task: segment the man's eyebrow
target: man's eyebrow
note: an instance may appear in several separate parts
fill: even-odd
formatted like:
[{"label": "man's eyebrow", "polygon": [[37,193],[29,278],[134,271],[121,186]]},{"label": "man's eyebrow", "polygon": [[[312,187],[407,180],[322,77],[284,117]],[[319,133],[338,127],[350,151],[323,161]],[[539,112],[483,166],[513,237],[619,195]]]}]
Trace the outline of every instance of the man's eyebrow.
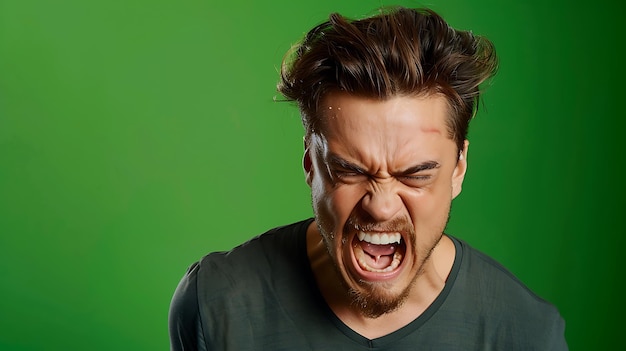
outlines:
[{"label": "man's eyebrow", "polygon": [[427,161],[408,168],[400,172],[401,175],[408,175],[416,173],[427,170],[435,169],[440,167],[439,163],[435,161]]},{"label": "man's eyebrow", "polygon": [[[335,154],[331,154],[328,158],[328,165],[363,174],[368,173],[365,169]],[[399,171],[399,175],[408,175],[418,173],[427,170],[436,169],[440,167],[439,163],[435,161],[426,161],[414,166],[408,168],[400,172]]]},{"label": "man's eyebrow", "polygon": [[328,158],[328,164],[332,166],[337,166],[343,169],[356,172],[359,173],[365,174],[366,170],[359,166],[351,162],[346,160],[339,156],[335,154],[330,154]]}]

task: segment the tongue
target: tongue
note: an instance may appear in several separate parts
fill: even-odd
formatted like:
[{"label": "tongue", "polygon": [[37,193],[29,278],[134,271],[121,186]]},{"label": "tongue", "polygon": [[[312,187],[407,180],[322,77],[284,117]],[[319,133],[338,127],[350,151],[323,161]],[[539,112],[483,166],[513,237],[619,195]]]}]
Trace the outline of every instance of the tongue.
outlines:
[{"label": "tongue", "polygon": [[363,269],[373,272],[376,270],[383,270],[388,267],[393,263],[394,255],[398,249],[398,244],[379,245],[371,244],[364,241],[358,241],[361,253],[359,256],[359,263]]},{"label": "tongue", "polygon": [[363,252],[367,254],[363,257],[364,261],[368,267],[375,269],[384,269],[392,263],[393,259],[393,255],[396,250],[396,245],[377,245],[365,242],[359,242]]},{"label": "tongue", "polygon": [[396,250],[396,245],[392,244],[384,245],[378,245],[365,242],[360,242],[362,250],[371,256],[376,257],[386,255],[393,255]]}]

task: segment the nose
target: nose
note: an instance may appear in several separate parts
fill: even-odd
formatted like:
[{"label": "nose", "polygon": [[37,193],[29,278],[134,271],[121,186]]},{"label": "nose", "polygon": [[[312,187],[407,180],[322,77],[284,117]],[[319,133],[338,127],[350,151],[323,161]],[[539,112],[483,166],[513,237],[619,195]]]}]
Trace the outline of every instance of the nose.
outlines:
[{"label": "nose", "polygon": [[390,220],[396,217],[401,208],[403,203],[401,198],[397,192],[393,188],[393,184],[387,183],[385,184],[376,184],[363,198],[361,204],[363,209],[376,221],[381,222]]}]

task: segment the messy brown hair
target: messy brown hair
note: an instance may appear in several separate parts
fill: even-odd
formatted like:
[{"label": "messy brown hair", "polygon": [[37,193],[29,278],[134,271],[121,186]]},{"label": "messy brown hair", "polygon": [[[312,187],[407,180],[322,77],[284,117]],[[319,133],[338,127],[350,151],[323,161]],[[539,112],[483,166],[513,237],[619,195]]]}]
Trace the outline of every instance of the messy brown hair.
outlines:
[{"label": "messy brown hair", "polygon": [[319,132],[319,119],[318,106],[327,93],[334,91],[342,91],[359,96],[383,100],[395,96],[441,94],[446,97],[450,111],[447,124],[450,136],[461,150],[467,135],[469,122],[476,112],[480,93],[479,85],[494,74],[497,68],[497,60],[493,44],[488,40],[470,32],[452,29],[435,11],[427,9],[410,9],[402,7],[383,9],[377,15],[359,20],[350,20],[336,13],[330,15],[329,20],[315,27],[306,34],[302,41],[287,54],[282,66],[278,91],[289,100],[297,102],[307,134]]}]

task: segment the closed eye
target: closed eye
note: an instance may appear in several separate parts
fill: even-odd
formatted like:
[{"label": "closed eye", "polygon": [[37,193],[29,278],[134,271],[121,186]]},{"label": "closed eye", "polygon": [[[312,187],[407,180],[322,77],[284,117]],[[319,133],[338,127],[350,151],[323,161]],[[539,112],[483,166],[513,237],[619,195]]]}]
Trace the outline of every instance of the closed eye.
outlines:
[{"label": "closed eye", "polygon": [[428,161],[418,165],[408,168],[396,175],[396,178],[408,186],[417,187],[423,186],[428,184],[432,180],[434,176],[433,171],[436,175],[436,170],[440,167],[440,163],[433,161]]},{"label": "closed eye", "polygon": [[363,173],[359,172],[344,170],[334,170],[333,173],[335,176],[340,177],[352,177],[365,175]]},{"label": "closed eye", "polygon": [[353,183],[360,182],[365,180],[369,177],[368,175],[358,171],[350,170],[333,170],[332,173],[334,177],[345,183]]},{"label": "closed eye", "polygon": [[418,175],[410,175],[398,176],[397,179],[404,184],[410,187],[414,187],[416,188],[425,186],[431,183],[433,177],[429,174],[422,174]]},{"label": "closed eye", "polygon": [[409,175],[405,176],[402,176],[398,177],[399,179],[412,180],[427,180],[431,178],[431,175]]},{"label": "closed eye", "polygon": [[361,181],[369,177],[369,176],[364,169],[335,155],[331,155],[329,159],[328,166],[330,173],[335,177],[345,182],[354,182]]}]

